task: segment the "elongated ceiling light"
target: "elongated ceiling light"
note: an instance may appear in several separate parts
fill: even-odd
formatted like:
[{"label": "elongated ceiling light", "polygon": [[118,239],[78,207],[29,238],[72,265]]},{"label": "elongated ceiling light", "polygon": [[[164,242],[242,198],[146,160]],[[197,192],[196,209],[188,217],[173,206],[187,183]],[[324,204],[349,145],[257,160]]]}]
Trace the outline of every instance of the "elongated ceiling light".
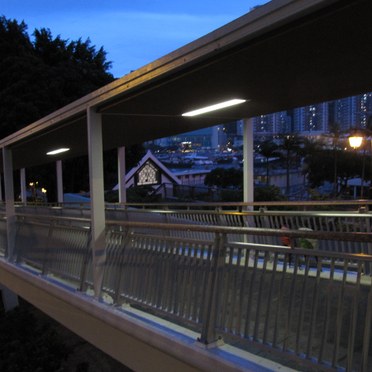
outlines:
[{"label": "elongated ceiling light", "polygon": [[68,148],[60,148],[58,149],[57,149],[47,152],[47,155],[55,155],[71,150]]},{"label": "elongated ceiling light", "polygon": [[209,112],[221,109],[240,104],[246,102],[246,100],[244,99],[234,99],[226,101],[225,101],[198,109],[184,113],[183,112],[182,116],[190,117],[200,115]]}]

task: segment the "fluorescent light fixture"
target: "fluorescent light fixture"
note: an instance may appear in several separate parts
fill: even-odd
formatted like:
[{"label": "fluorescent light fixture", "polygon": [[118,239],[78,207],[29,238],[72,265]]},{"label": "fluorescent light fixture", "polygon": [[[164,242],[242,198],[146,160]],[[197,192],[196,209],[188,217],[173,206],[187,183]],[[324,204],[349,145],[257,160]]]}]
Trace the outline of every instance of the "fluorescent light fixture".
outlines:
[{"label": "fluorescent light fixture", "polygon": [[68,148],[61,148],[57,149],[47,152],[47,155],[54,155],[62,153],[71,150]]},{"label": "fluorescent light fixture", "polygon": [[200,115],[209,112],[221,109],[246,102],[246,100],[244,99],[233,99],[226,101],[222,102],[198,109],[184,113],[181,115],[184,116],[190,117]]}]

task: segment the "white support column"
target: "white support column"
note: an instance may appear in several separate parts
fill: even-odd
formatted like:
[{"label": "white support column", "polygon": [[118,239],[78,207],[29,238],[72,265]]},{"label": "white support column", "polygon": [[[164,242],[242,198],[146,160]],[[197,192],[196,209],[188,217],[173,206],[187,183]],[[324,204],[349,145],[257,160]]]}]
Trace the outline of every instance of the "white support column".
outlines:
[{"label": "white support column", "polygon": [[15,221],[16,223],[14,200],[14,190],[13,173],[12,152],[10,149],[5,147],[3,150],[4,181],[5,194],[5,198],[6,208],[5,208],[7,223],[7,249],[6,256],[9,261],[13,261],[14,252],[15,246]]},{"label": "white support column", "polygon": [[91,207],[91,246],[93,257],[93,265],[94,287],[95,296],[97,299],[100,295],[103,277],[103,273],[106,255],[105,248],[105,207],[104,198],[103,165],[102,121],[101,114],[96,113],[94,108],[87,108],[88,144],[89,172]]},{"label": "white support column", "polygon": [[63,177],[62,160],[57,160],[56,163],[56,168],[57,186],[57,202],[61,204],[64,202],[63,193]]},{"label": "white support column", "polygon": [[3,202],[4,201],[3,196],[2,181],[2,175],[0,172],[0,202]]},{"label": "white support column", "polygon": [[21,168],[20,171],[20,179],[21,195],[21,199],[22,203],[27,204],[27,195],[26,178],[26,172],[25,168]]},{"label": "white support column", "polygon": [[243,196],[244,202],[254,202],[254,151],[253,128],[253,119],[244,119],[243,138],[243,192]]},{"label": "white support column", "polygon": [[126,203],[127,199],[126,198],[126,178],[125,180],[126,172],[125,149],[125,147],[122,147],[118,148],[118,158],[117,156],[118,162],[118,187],[119,199],[119,203]]}]

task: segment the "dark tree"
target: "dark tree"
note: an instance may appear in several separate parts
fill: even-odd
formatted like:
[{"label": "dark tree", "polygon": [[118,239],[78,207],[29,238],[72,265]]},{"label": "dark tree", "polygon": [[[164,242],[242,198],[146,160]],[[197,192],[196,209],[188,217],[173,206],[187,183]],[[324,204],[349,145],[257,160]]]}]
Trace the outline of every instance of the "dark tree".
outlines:
[{"label": "dark tree", "polygon": [[[312,156],[306,158],[308,175],[308,180],[311,188],[317,187],[321,185],[326,181],[330,182],[334,182],[334,149],[320,149],[312,154]],[[362,159],[363,155],[355,151],[348,151],[338,150],[337,159],[338,157],[338,176],[344,189],[345,188],[349,179],[356,177],[360,177],[362,173]]]},{"label": "dark tree", "polygon": [[294,135],[285,135],[279,148],[282,152],[282,156],[285,162],[286,176],[286,195],[288,196],[290,192],[290,170],[291,168],[299,165],[299,156],[301,152],[301,140],[298,136]]},{"label": "dark tree", "polygon": [[270,171],[270,158],[280,158],[282,154],[278,151],[278,147],[279,148],[277,144],[271,140],[266,140],[261,143],[259,147],[259,152],[264,158],[265,156],[266,164],[266,185],[268,186],[270,183],[269,179]]},{"label": "dark tree", "polygon": [[113,77],[108,71],[111,65],[106,59],[106,52],[101,48],[97,51],[89,39],[73,41],[64,40],[59,36],[54,38],[50,30],[44,29],[34,31],[32,40],[27,32],[27,25],[23,22],[19,23],[15,20],[8,20],[3,15],[0,19],[0,139],[75,100],[112,81]]},{"label": "dark tree", "polygon": [[[32,39],[27,32],[26,23],[8,19],[3,16],[0,19],[0,139],[10,134],[79,98],[113,81],[113,76],[108,72],[112,63],[106,60],[106,53],[102,47],[96,50],[89,39],[72,41],[62,39],[60,36],[54,37],[49,29],[34,30]],[[64,180],[66,188],[69,192],[87,191],[89,187],[87,157],[64,161]],[[26,170],[29,180],[41,180],[42,184],[48,191],[49,202],[55,199],[55,195],[51,194],[55,188],[55,168],[53,163],[42,167],[36,167]],[[113,186],[117,177],[116,158],[116,150],[105,156],[105,178],[108,189]],[[143,154],[142,146],[127,147],[127,166],[128,170],[139,161]]]},{"label": "dark tree", "polygon": [[329,135],[330,135],[332,139],[333,157],[334,161],[333,176],[333,193],[335,194],[337,193],[338,185],[338,156],[340,149],[339,147],[340,143],[340,135],[341,137],[340,125],[337,123],[330,123],[329,126]]},{"label": "dark tree", "polygon": [[206,175],[204,182],[205,185],[210,186],[215,186],[219,187],[224,188],[232,187],[241,189],[243,184],[243,174],[240,169],[232,168],[224,169],[226,168],[216,168]]}]

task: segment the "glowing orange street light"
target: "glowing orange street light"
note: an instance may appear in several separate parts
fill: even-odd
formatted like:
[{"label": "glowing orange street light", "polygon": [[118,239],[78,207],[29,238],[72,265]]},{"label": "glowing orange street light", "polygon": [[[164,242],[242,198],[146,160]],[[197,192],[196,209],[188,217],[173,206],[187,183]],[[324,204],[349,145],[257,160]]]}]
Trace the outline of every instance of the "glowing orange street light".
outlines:
[{"label": "glowing orange street light", "polygon": [[362,144],[364,136],[357,132],[352,135],[348,137],[349,144],[352,148],[356,149],[360,147]]},{"label": "glowing orange street light", "polygon": [[[361,147],[363,140],[365,137],[362,133],[358,132],[354,132],[353,134],[348,137],[349,144],[353,149],[357,149]],[[361,190],[360,197],[363,198],[364,196],[364,188],[365,168],[365,150],[364,148],[363,155],[362,166],[361,185]]]}]

